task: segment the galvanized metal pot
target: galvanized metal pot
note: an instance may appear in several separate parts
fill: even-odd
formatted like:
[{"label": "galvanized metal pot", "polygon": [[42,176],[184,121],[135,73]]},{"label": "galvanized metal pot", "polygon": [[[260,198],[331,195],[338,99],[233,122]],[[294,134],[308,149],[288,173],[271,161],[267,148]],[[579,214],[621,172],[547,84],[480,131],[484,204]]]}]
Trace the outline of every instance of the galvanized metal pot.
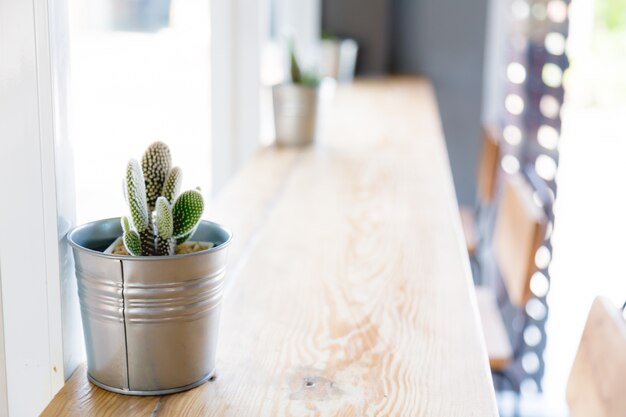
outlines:
[{"label": "galvanized metal pot", "polygon": [[86,224],[70,231],[67,238],[73,248],[88,363],[88,376],[91,382],[105,389],[123,394],[144,395],[158,395],[178,392],[195,387],[209,379],[214,371],[221,304],[228,247],[233,235],[220,225],[202,220],[192,238],[197,241],[214,242],[213,248],[190,254],[159,257],[138,257],[104,254],[103,250],[122,234],[119,217]]},{"label": "galvanized metal pot", "polygon": [[281,84],[273,87],[274,119],[275,117],[276,141],[277,144],[290,146],[306,145],[313,142],[317,133],[319,98],[319,87],[307,86],[295,84]]},{"label": "galvanized metal pot", "polygon": [[353,81],[358,50],[358,44],[353,39],[344,39],[340,40],[331,39],[327,40],[323,40],[321,44],[321,75],[331,77],[342,83],[349,83]]}]

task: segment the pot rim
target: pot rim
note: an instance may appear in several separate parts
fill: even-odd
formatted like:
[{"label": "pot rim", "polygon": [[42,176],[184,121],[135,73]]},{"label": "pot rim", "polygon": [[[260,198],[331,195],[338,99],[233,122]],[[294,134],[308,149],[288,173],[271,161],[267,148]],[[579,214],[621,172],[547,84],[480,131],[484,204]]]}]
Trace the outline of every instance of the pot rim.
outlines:
[{"label": "pot rim", "polygon": [[316,85],[312,85],[297,83],[295,83],[291,81],[285,81],[280,83],[272,85],[272,88],[281,88],[290,87],[298,89],[315,90],[320,90],[322,82]]},{"label": "pot rim", "polygon": [[116,220],[119,222],[122,217],[114,217],[106,219],[102,219],[82,224],[74,227],[66,234],[65,238],[71,247],[101,257],[109,259],[122,260],[145,261],[155,261],[167,259],[180,259],[188,257],[206,254],[219,251],[228,247],[232,242],[233,238],[233,234],[231,230],[217,223],[207,220],[201,220],[201,222],[207,223],[224,231],[228,236],[227,240],[221,244],[201,251],[186,254],[182,254],[163,256],[137,256],[127,255],[109,254],[82,246],[77,243],[72,239],[72,235],[80,230],[88,227],[97,223]]}]

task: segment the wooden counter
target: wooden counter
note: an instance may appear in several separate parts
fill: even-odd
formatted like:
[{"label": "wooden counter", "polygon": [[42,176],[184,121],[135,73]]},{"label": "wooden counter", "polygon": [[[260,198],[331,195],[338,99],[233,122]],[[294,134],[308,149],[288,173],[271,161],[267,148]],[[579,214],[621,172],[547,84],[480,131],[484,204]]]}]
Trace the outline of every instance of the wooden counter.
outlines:
[{"label": "wooden counter", "polygon": [[488,362],[479,327],[476,304],[439,117],[431,85],[421,78],[363,80],[337,91],[324,140],[312,149],[269,149],[261,152],[222,194],[207,216],[232,228],[235,232],[219,343],[216,379],[186,393],[160,397],[130,397],[108,393],[87,383],[84,366],[78,370],[44,412],[43,416],[310,416],[361,416],[488,417],[497,415]]}]

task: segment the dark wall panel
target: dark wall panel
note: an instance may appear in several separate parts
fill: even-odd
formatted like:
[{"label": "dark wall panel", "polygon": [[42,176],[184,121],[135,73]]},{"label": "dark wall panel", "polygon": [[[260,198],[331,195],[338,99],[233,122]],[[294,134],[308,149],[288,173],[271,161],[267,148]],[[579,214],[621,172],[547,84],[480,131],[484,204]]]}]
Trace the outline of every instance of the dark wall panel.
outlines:
[{"label": "dark wall panel", "polygon": [[392,67],[398,73],[423,73],[432,79],[436,90],[458,196],[461,203],[471,204],[475,197],[475,178],[477,158],[480,148],[481,126],[482,77],[484,50],[487,0],[393,0]]},{"label": "dark wall panel", "polygon": [[359,43],[359,55],[357,65],[357,74],[381,74],[389,71],[390,59],[391,27],[392,0],[322,0],[322,30],[335,35],[353,38]]},{"label": "dark wall panel", "polygon": [[322,0],[322,29],[333,34],[355,38],[360,43],[358,74],[380,74],[390,71],[401,73],[419,73],[427,75],[434,82],[459,201],[464,204],[472,204],[475,198],[476,166],[480,147],[482,86],[487,0]]}]

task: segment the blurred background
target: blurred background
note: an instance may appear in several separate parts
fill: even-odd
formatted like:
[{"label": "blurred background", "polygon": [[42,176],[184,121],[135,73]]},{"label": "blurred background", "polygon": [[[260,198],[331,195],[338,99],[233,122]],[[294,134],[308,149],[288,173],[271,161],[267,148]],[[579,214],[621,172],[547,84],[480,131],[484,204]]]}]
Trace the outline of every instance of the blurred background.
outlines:
[{"label": "blurred background", "polygon": [[[502,415],[543,416],[568,416],[564,390],[591,302],[596,295],[607,295],[618,306],[626,300],[626,264],[622,260],[626,230],[625,165],[626,67],[626,0],[301,0],[238,1],[243,6],[234,12],[246,27],[226,25],[218,7],[204,0],[70,0],[71,130],[75,155],[77,223],[120,215],[124,211],[121,181],[128,154],[139,158],[146,145],[155,140],[165,140],[172,148],[174,163],[185,167],[185,187],[200,186],[206,194],[215,195],[252,152],[231,147],[227,134],[244,135],[250,149],[272,145],[275,136],[271,86],[288,80],[287,43],[294,42],[301,66],[327,76],[334,71],[338,82],[350,82],[354,71],[357,77],[417,74],[429,77],[435,87],[459,204],[478,208],[476,173],[479,167],[484,128],[489,127],[501,144],[499,175],[522,172],[534,186],[536,198],[549,219],[545,240],[535,256],[536,269],[530,281],[532,296],[521,313],[524,317],[504,315],[508,333],[517,342],[515,358],[507,369],[507,378],[494,378]],[[329,48],[347,38],[359,45],[354,68],[339,76]],[[217,75],[238,92],[231,97],[210,89]],[[229,74],[223,63],[235,60],[253,75]],[[487,244],[482,244],[475,263],[490,264]],[[489,209],[478,219],[489,225]],[[240,117],[239,126],[232,127],[233,113]],[[476,273],[488,274],[484,264]]]}]

